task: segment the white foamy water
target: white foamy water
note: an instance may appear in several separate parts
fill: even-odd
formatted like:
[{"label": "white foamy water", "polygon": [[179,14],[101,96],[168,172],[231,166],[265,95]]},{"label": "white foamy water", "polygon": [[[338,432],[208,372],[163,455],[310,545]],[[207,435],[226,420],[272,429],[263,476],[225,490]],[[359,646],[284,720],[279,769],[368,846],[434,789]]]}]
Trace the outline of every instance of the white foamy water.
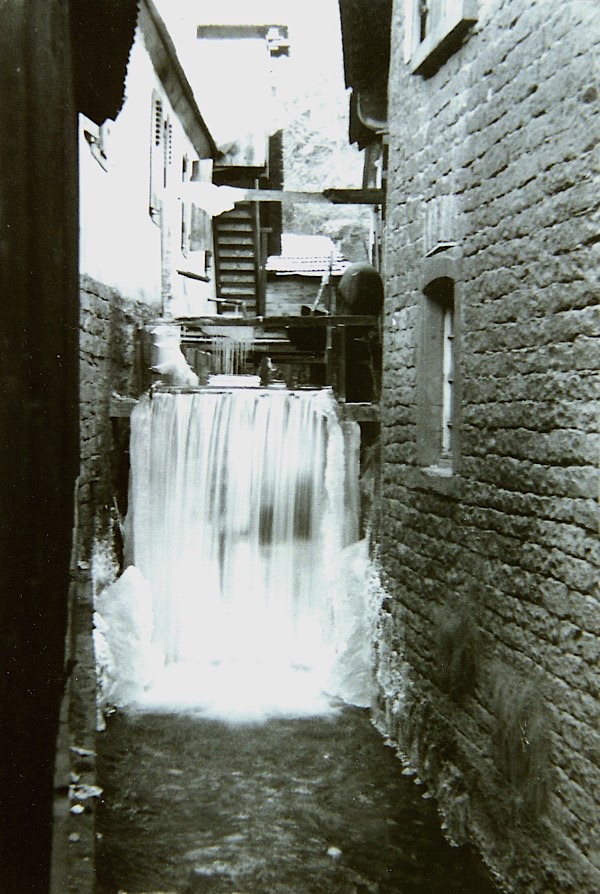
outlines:
[{"label": "white foamy water", "polygon": [[99,599],[97,641],[107,685],[106,698],[113,703],[176,710],[199,710],[208,715],[241,720],[272,716],[322,713],[333,710],[334,698],[366,705],[370,696],[370,663],[367,597],[356,574],[359,545],[347,546],[343,539],[358,526],[347,516],[358,511],[355,491],[347,486],[346,464],[356,468],[355,457],[345,457],[345,448],[358,449],[355,431],[345,438],[330,392],[323,391],[292,392],[260,389],[206,390],[189,393],[156,393],[141,400],[132,415],[130,513],[129,520],[131,568]]}]

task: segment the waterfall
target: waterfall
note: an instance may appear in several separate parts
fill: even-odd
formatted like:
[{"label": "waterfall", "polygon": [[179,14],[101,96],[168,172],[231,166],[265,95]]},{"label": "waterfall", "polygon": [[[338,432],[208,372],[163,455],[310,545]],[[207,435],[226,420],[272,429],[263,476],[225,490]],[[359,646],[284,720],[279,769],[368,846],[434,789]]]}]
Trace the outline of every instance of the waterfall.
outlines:
[{"label": "waterfall", "polygon": [[[323,709],[329,696],[345,697],[335,680],[352,678],[353,702],[357,704],[356,679],[365,674],[364,657],[354,659],[363,665],[340,673],[339,663],[349,659],[347,646],[364,620],[364,609],[346,594],[344,537],[357,526],[348,522],[348,513],[356,512],[355,490],[348,486],[347,468],[355,468],[355,458],[345,456],[346,444],[357,450],[356,431],[349,438],[337,418],[335,401],[329,391],[288,391],[251,388],[222,390],[208,388],[184,393],[156,391],[141,400],[132,414],[131,472],[128,555],[146,584],[152,619],[151,648],[163,665],[153,685],[138,693],[140,702],[153,703],[175,699],[234,714],[249,712],[251,703],[267,714]],[[103,617],[111,609],[97,607]]]}]

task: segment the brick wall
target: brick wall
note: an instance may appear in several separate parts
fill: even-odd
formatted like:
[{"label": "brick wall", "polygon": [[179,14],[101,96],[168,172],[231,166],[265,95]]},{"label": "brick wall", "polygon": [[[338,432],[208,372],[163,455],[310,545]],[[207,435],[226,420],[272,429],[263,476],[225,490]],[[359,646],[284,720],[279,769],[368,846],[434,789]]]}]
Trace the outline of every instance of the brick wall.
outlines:
[{"label": "brick wall", "polygon": [[[462,44],[430,78],[410,74],[402,55],[404,2],[395,1],[390,82],[390,160],[386,251],[381,556],[386,593],[380,617],[378,648],[380,695],[377,721],[438,796],[452,838],[475,841],[510,889],[519,892],[591,892],[600,889],[600,870],[592,839],[600,788],[597,723],[598,670],[597,531],[598,314],[593,255],[597,219],[593,181],[598,88],[593,82],[592,49],[600,29],[597,6],[584,0],[533,3],[529,0],[481,0],[478,22]],[[453,475],[443,480],[419,471],[418,427],[419,352],[423,278],[431,234],[432,208],[449,205],[460,273],[455,283],[458,338],[457,447]]]}]

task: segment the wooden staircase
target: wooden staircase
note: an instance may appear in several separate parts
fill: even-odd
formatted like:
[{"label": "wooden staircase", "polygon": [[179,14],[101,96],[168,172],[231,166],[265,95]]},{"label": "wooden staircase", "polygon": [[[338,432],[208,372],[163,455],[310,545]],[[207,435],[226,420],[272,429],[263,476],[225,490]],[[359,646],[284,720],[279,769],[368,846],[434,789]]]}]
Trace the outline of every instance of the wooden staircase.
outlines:
[{"label": "wooden staircase", "polygon": [[224,213],[214,218],[214,248],[217,294],[220,309],[225,309],[228,304],[238,307],[244,315],[251,316],[262,313],[261,283],[260,234],[257,206],[250,202],[238,203],[233,210]]}]

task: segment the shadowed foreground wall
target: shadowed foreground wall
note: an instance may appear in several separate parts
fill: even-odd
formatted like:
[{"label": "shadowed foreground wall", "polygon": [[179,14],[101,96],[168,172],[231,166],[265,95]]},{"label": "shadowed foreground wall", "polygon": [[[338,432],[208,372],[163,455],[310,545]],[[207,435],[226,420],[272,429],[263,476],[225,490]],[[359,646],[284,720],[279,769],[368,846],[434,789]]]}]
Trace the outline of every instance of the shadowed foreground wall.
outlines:
[{"label": "shadowed foreground wall", "polygon": [[[395,2],[390,77],[390,157],[387,238],[383,418],[383,489],[381,553],[388,597],[381,613],[379,637],[380,724],[437,793],[453,838],[475,840],[506,882],[518,893],[592,892],[600,889],[599,853],[593,839],[600,790],[598,708],[598,458],[597,178],[594,164],[599,92],[592,73],[600,35],[598,5],[582,1],[480,0],[476,25],[428,78],[411,72],[404,58],[404,2]],[[431,358],[427,338],[425,283],[439,275],[454,279],[454,400],[451,468],[428,469],[427,415],[421,392]]]},{"label": "shadowed foreground wall", "polygon": [[0,339],[2,363],[0,414],[0,543],[2,665],[0,669],[0,795],[2,806],[0,833],[0,878],[3,892],[44,891],[48,883],[54,753],[59,704],[64,682],[63,662],[72,520],[73,491],[77,460],[77,175],[76,116],[71,89],[68,5],[58,0],[25,3],[9,0],[0,6],[0,81],[4,87],[0,127]]},{"label": "shadowed foreground wall", "polygon": [[[0,5],[0,81],[3,91],[0,132],[0,354],[2,361],[0,415],[0,547],[2,660],[0,668],[0,885],[4,894],[47,891],[49,887],[55,750],[60,704],[71,667],[65,666],[64,655],[78,449],[78,196],[77,110],[103,119],[118,114],[125,68],[137,12],[136,0],[112,0],[99,5],[86,0],[31,0],[27,3],[7,0]],[[73,62],[72,46],[79,50]]]}]

